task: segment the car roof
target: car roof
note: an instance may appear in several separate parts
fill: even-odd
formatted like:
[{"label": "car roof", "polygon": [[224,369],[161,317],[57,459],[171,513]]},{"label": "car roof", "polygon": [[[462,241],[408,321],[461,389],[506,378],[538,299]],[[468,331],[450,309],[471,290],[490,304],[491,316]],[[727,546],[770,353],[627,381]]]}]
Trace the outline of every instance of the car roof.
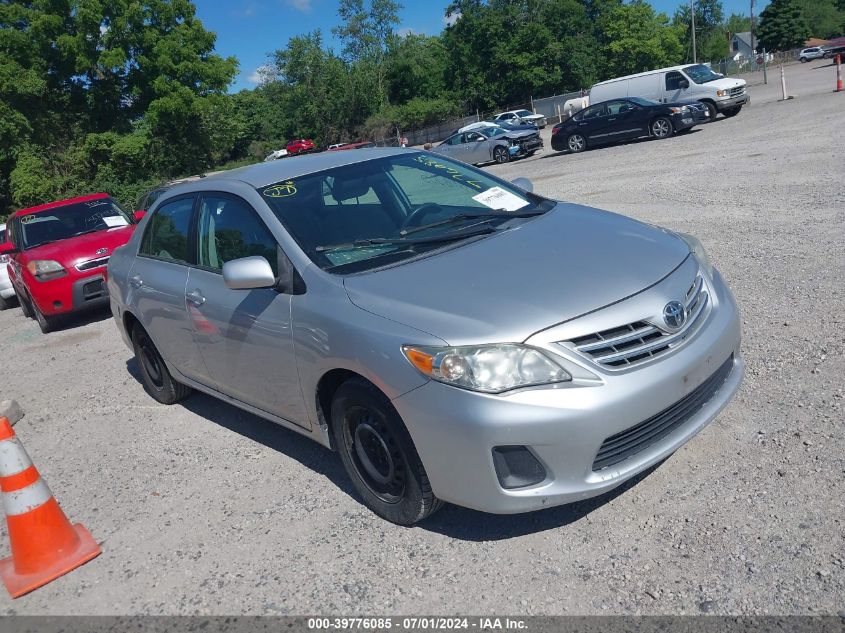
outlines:
[{"label": "car roof", "polygon": [[366,148],[351,152],[323,152],[301,156],[295,156],[282,161],[262,162],[209,175],[201,181],[205,186],[213,186],[213,182],[219,180],[238,180],[256,188],[333,168],[406,153],[418,153],[418,150],[402,148]]},{"label": "car roof", "polygon": [[31,207],[19,210],[10,215],[10,218],[16,216],[40,212],[72,204],[107,198],[111,196],[107,193],[98,193],[88,195],[65,199]]},{"label": "car roof", "polygon": [[668,67],[619,77],[594,84],[593,87],[610,84],[618,81],[641,77],[662,72],[677,71],[691,66],[706,65],[699,63],[694,64],[692,63],[685,64]]}]

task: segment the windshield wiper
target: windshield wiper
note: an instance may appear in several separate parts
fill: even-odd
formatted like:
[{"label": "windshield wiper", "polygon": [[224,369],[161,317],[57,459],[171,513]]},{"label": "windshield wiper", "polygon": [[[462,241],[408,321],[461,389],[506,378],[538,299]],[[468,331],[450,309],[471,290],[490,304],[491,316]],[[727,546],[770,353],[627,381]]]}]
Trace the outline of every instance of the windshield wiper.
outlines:
[{"label": "windshield wiper", "polygon": [[393,245],[407,245],[433,243],[455,241],[477,236],[488,234],[497,231],[493,226],[486,226],[473,231],[463,231],[434,236],[419,238],[369,238],[356,240],[352,242],[324,245],[320,245],[315,248],[316,252],[321,252],[337,250],[347,250],[370,246]]},{"label": "windshield wiper", "polygon": [[27,250],[32,248],[36,248],[41,246],[59,241],[60,240],[54,239],[50,239],[52,240],[47,240],[37,244],[33,245],[28,245],[24,248]]},{"label": "windshield wiper", "polygon": [[461,213],[446,219],[412,228],[400,230],[400,235],[406,236],[421,231],[450,224],[454,222],[469,219],[492,219],[502,217],[513,218],[511,217],[522,218],[531,217],[545,213],[545,211],[541,211],[509,212],[502,209],[493,212],[469,213]]}]

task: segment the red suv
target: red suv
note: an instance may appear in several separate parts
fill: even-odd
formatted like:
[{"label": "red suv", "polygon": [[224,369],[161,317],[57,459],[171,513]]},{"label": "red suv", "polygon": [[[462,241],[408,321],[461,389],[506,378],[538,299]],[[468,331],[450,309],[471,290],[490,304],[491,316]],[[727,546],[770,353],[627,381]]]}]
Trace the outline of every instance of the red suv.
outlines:
[{"label": "red suv", "polygon": [[97,306],[106,306],[109,302],[105,283],[107,262],[111,253],[129,240],[135,227],[135,219],[126,213],[105,192],[50,203],[17,211],[7,220],[7,229],[14,248],[10,253],[9,274],[25,316],[35,318],[44,334],[54,328],[62,315]]},{"label": "red suv", "polygon": [[286,147],[289,156],[315,151],[316,150],[316,146],[312,140],[306,139],[296,139],[287,143]]}]

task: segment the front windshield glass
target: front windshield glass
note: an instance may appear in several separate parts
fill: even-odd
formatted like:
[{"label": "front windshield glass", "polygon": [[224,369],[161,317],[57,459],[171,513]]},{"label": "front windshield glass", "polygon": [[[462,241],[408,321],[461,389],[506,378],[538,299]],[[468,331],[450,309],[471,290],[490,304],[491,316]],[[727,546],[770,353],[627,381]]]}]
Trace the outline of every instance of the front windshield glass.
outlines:
[{"label": "front windshield glass", "polygon": [[527,110],[519,110],[515,112],[517,116],[522,117],[534,116],[533,115],[533,113]]},{"label": "front windshield glass", "polygon": [[507,131],[501,127],[489,127],[478,131],[490,138],[494,138],[502,135],[507,133]]},{"label": "front windshield glass", "polygon": [[656,101],[640,97],[629,97],[628,100],[640,105],[644,106],[648,106],[661,105]]},{"label": "front windshield glass", "polygon": [[110,198],[102,198],[63,206],[34,213],[19,216],[21,245],[23,249],[33,248],[42,244],[70,238],[83,234],[127,226],[132,223],[128,215]]},{"label": "front windshield glass", "polygon": [[688,66],[683,68],[684,72],[697,84],[702,84],[722,78],[723,76],[713,71],[705,65],[701,64]]},{"label": "front windshield glass", "polygon": [[397,155],[343,166],[284,181],[258,189],[259,193],[306,254],[322,269],[341,274],[366,270],[394,263],[508,227],[552,208],[554,203],[533,194],[528,194],[465,164],[442,157],[423,153],[404,153]]}]

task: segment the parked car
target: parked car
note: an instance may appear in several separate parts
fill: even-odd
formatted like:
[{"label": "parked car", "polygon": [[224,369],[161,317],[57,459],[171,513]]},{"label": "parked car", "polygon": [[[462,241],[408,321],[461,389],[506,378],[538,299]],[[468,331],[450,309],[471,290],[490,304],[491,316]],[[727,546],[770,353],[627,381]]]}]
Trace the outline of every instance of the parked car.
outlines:
[{"label": "parked car", "polygon": [[165,191],[167,191],[172,185],[165,184],[150,191],[143,196],[137,203],[135,213],[136,219],[140,219],[143,215]]},{"label": "parked car", "polygon": [[515,513],[541,509],[602,494],[666,458],[704,428],[731,399],[743,379],[739,315],[733,296],[698,240],[615,214],[537,196],[526,179],[512,184],[447,157],[393,147],[322,154],[233,170],[168,191],[140,224],[135,236],[109,260],[108,289],[115,321],[136,357],[145,388],[159,403],[176,404],[195,388],[302,434],[337,452],[362,502],[379,515],[398,524],[412,524],[435,512],[444,501],[492,513]]},{"label": "parked car", "polygon": [[7,241],[6,228],[6,224],[0,224],[0,310],[4,310],[10,307],[14,303],[15,292],[8,273],[9,252],[14,249],[13,245]]},{"label": "parked car", "polygon": [[359,141],[357,142],[346,143],[333,147],[329,147],[330,151],[341,151],[357,149],[363,149],[376,147],[375,143],[371,141]]},{"label": "parked car", "polygon": [[536,131],[540,128],[531,123],[525,123],[518,119],[510,121],[497,122],[489,121],[481,121],[469,124],[452,133],[464,132],[486,128],[494,128],[498,127],[508,131]]},{"label": "parked car", "polygon": [[558,151],[581,152],[589,147],[647,136],[659,139],[667,138],[673,134],[691,129],[699,122],[709,118],[705,108],[682,103],[674,104],[664,104],[637,97],[617,99],[592,105],[553,127],[551,141],[552,149]]},{"label": "parked car", "polygon": [[539,128],[543,128],[548,124],[545,116],[541,114],[536,114],[528,110],[523,109],[504,112],[495,115],[492,119],[496,122],[519,121],[536,124]]},{"label": "parked car", "polygon": [[507,131],[499,127],[489,127],[452,135],[431,151],[439,154],[446,155],[469,164],[480,164],[490,162],[505,163],[514,158],[530,156],[543,147],[543,142],[538,132],[529,131]]},{"label": "parked car", "polygon": [[824,49],[818,46],[802,49],[799,55],[799,58],[802,63],[815,59],[823,58],[825,53]]},{"label": "parked car", "polygon": [[296,139],[288,142],[286,146],[287,155],[292,156],[316,151],[316,146],[312,140],[308,139]]},{"label": "parked car", "polygon": [[105,283],[106,265],[112,252],[130,238],[135,227],[135,219],[121,209],[106,192],[49,203],[17,211],[7,221],[9,236],[14,248],[10,255],[9,274],[24,315],[36,319],[44,334],[55,328],[61,317],[70,313],[108,304]]},{"label": "parked car", "polygon": [[591,104],[627,97],[640,97],[664,103],[674,103],[693,100],[699,101],[709,109],[710,120],[714,120],[719,112],[728,117],[736,116],[743,106],[751,101],[747,93],[745,80],[725,77],[703,64],[691,65],[670,67],[618,78],[598,83],[590,89],[589,97]]},{"label": "parked car", "polygon": [[273,160],[277,160],[288,156],[288,149],[280,149],[278,150],[274,150],[269,153],[263,160],[265,162],[269,162]]}]

